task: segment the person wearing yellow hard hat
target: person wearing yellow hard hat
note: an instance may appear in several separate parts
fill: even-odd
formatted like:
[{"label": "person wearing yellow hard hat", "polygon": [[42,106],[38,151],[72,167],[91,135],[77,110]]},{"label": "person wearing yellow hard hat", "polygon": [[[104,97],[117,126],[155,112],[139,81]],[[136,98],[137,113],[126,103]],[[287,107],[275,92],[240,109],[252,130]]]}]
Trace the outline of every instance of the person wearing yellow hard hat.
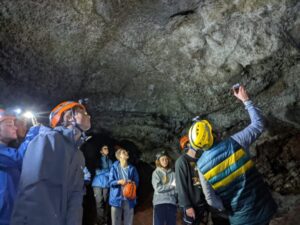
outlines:
[{"label": "person wearing yellow hard hat", "polygon": [[210,122],[206,120],[201,120],[194,123],[189,130],[189,139],[191,147],[195,150],[202,150],[204,151],[197,163],[197,165],[204,194],[209,205],[220,211],[227,211],[231,225],[267,225],[276,211],[277,207],[266,184],[264,182],[260,174],[255,167],[248,150],[249,146],[258,138],[263,131],[264,127],[263,118],[259,109],[254,106],[243,86],[237,85],[233,90],[236,97],[243,102],[250,116],[251,124],[241,131],[222,141],[215,140],[213,128]]},{"label": "person wearing yellow hard hat", "polygon": [[45,127],[38,134],[31,142],[28,147],[23,163],[19,189],[10,225],[28,224],[33,225],[39,225],[43,224],[52,225],[82,225],[82,204],[84,192],[84,180],[89,178],[85,164],[85,160],[83,154],[79,149],[84,137],[83,133],[91,128],[90,117],[86,110],[85,106],[77,102],[71,101],[65,101],[56,106],[50,113],[49,120],[51,128]]}]

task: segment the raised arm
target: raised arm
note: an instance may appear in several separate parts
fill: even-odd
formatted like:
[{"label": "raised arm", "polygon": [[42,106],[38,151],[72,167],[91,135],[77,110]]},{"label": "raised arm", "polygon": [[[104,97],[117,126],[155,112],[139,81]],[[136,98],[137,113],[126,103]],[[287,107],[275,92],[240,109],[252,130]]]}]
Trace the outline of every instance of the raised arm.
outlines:
[{"label": "raised arm", "polygon": [[249,114],[251,122],[248,126],[239,132],[231,136],[234,140],[240,144],[244,149],[248,151],[249,146],[260,136],[264,129],[264,121],[260,110],[256,107],[254,105],[250,99],[244,87],[240,86],[239,88],[234,90],[234,95],[244,103],[245,107]]}]

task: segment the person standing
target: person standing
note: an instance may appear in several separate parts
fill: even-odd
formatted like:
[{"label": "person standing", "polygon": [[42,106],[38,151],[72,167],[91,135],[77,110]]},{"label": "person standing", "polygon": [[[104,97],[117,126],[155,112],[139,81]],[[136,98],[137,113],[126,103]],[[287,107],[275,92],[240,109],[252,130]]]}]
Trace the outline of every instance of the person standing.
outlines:
[{"label": "person standing", "polygon": [[82,203],[84,191],[84,172],[85,164],[83,155],[79,148],[82,141],[83,132],[87,131],[91,127],[90,118],[83,105],[72,101],[67,101],[59,104],[52,110],[49,118],[50,124],[53,129],[45,127],[30,143],[23,161],[23,166],[21,175],[19,188],[12,216],[11,225],[18,225],[22,224],[35,225],[47,224],[48,225],[81,225],[82,221]]},{"label": "person standing", "polygon": [[138,173],[136,169],[132,164],[128,164],[129,155],[126,149],[119,148],[115,154],[117,161],[113,163],[109,176],[110,190],[109,204],[111,205],[111,213],[112,225],[122,225],[122,217],[124,218],[123,223],[125,225],[132,225],[133,223],[134,208],[136,204],[136,198],[132,199],[129,199],[124,196],[123,192],[124,186],[128,183],[133,181],[137,188],[139,183],[139,178]]},{"label": "person standing", "polygon": [[176,204],[177,200],[177,196],[175,188],[175,174],[171,168],[171,159],[168,154],[164,151],[157,153],[155,164],[156,164],[156,168],[152,174],[152,184],[154,191],[153,200],[154,212],[153,219],[154,225],[176,225],[176,220],[177,206]]},{"label": "person standing", "polygon": [[231,225],[267,225],[276,211],[277,207],[266,184],[263,180],[261,175],[255,167],[254,163],[251,159],[250,154],[248,150],[250,145],[258,138],[263,131],[264,127],[263,118],[259,109],[254,106],[247,93],[244,86],[239,86],[234,89],[234,94],[238,99],[242,101],[250,116],[251,124],[241,131],[222,141],[218,140],[210,122],[206,120],[201,120],[194,123],[189,130],[189,140],[193,149],[204,151],[197,164],[204,193],[207,201],[210,206],[221,211],[227,211]]},{"label": "person standing", "polygon": [[12,141],[16,141],[18,137],[17,136],[17,128],[15,123],[16,117],[3,109],[0,109],[0,184],[0,225],[9,225],[16,195],[17,193],[21,171],[23,158],[27,149],[29,142],[36,136],[39,131],[39,127],[32,127],[29,131],[21,144],[18,149],[7,146]]},{"label": "person standing", "polygon": [[94,179],[93,180],[92,185],[96,202],[97,212],[97,221],[98,225],[104,225],[108,224],[109,208],[108,202],[109,192],[109,172],[112,166],[112,161],[108,158],[109,153],[109,149],[107,145],[103,145],[100,150],[101,157],[100,157],[98,170],[97,168],[96,171],[96,175]]},{"label": "person standing", "polygon": [[175,166],[175,174],[176,186],[178,194],[178,202],[183,214],[183,223],[186,225],[203,225],[207,224],[208,220],[208,209],[202,189],[196,165],[198,159],[196,156],[196,151],[189,146],[184,154],[179,157],[176,161]]}]

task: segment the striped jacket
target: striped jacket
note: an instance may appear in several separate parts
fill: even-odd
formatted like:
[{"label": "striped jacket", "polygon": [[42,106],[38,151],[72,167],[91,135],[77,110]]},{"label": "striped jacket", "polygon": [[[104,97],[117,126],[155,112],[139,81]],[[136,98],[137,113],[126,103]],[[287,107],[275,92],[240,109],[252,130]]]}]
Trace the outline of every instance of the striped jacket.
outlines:
[{"label": "striped jacket", "polygon": [[230,212],[229,217],[231,225],[262,225],[269,222],[276,210],[276,205],[269,191],[260,174],[255,167],[253,162],[243,148],[235,141],[231,137],[208,150],[203,153],[197,164],[198,168],[203,175],[205,179],[212,187],[216,193],[221,199],[226,209]]}]

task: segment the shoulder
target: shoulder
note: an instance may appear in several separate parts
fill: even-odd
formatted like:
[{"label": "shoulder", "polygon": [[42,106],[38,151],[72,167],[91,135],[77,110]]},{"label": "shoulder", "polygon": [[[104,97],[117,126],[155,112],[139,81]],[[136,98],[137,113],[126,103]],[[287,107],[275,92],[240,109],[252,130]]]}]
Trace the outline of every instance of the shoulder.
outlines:
[{"label": "shoulder", "polygon": [[182,155],[177,159],[175,163],[175,167],[179,166],[180,165],[184,164],[188,161],[187,160],[185,156],[185,154]]},{"label": "shoulder", "polygon": [[112,165],[112,170],[117,170],[119,165],[119,161],[115,161]]},{"label": "shoulder", "polygon": [[135,172],[137,172],[137,170],[135,166],[131,164],[129,164],[129,169]]},{"label": "shoulder", "polygon": [[62,134],[58,131],[54,129],[44,126],[41,126],[40,130],[39,128],[39,132],[37,136],[39,138],[44,138],[42,137],[48,138],[52,138],[62,136]]},{"label": "shoulder", "polygon": [[153,171],[152,176],[155,176],[159,175],[160,171],[160,170],[161,169],[157,168]]}]

